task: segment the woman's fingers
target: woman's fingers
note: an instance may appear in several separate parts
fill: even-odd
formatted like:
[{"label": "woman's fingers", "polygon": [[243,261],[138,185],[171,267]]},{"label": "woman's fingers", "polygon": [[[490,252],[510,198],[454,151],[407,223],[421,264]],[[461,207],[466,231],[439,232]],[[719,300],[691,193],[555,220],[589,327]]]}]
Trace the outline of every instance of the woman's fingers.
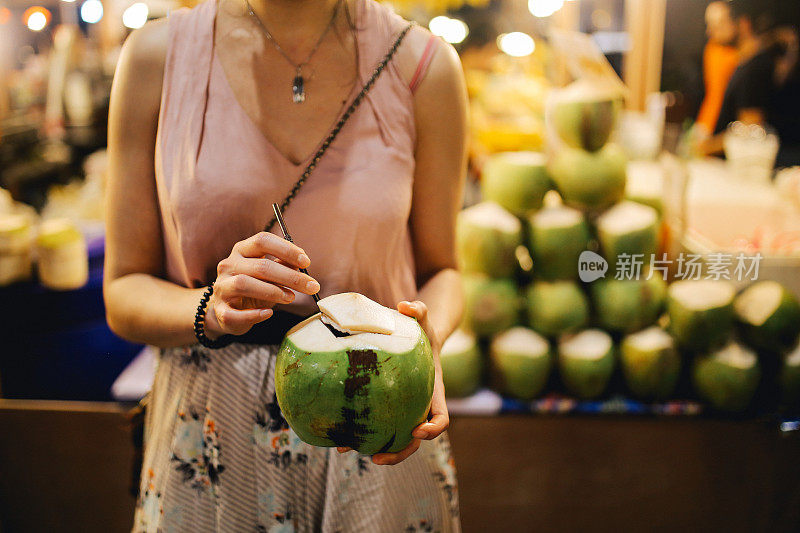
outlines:
[{"label": "woman's fingers", "polygon": [[406,459],[415,452],[416,452],[420,445],[421,441],[418,439],[413,439],[409,445],[398,453],[381,453],[373,455],[372,458],[373,463],[380,465],[394,465],[399,463]]},{"label": "woman's fingers", "polygon": [[416,438],[430,440],[437,437],[449,427],[449,414],[446,403],[443,383],[439,374],[436,375],[434,389],[430,411],[429,420],[417,426],[412,432],[412,436]]},{"label": "woman's fingers", "polygon": [[412,435],[416,438],[428,440],[434,439],[437,437],[449,427],[449,415],[446,413],[437,413],[439,414],[434,414],[430,421],[422,423],[413,430]]},{"label": "woman's fingers", "polygon": [[427,318],[427,307],[425,303],[419,300],[414,301],[402,301],[398,303],[398,311],[408,316],[415,318],[421,322]]},{"label": "woman's fingers", "polygon": [[212,310],[219,324],[224,332],[235,335],[240,335],[245,333],[251,329],[253,325],[270,317],[273,313],[273,309],[244,309],[246,310],[235,309],[224,301],[217,300],[214,305]]},{"label": "woman's fingers", "polygon": [[215,286],[215,292],[219,294],[221,298],[229,302],[233,299],[251,299],[263,302],[269,302],[278,304],[282,303],[284,304],[291,303],[295,297],[292,291],[283,287],[254,278],[245,274],[237,274],[235,275],[226,277],[219,281]]},{"label": "woman's fingers", "polygon": [[266,232],[261,232],[253,236],[238,243],[234,246],[233,250],[245,257],[254,258],[261,258],[265,256],[270,255],[283,260],[297,268],[307,268],[310,264],[310,260],[303,250],[291,242],[284,239],[274,234]]},{"label": "woman's fingers", "polygon": [[232,264],[230,273],[243,274],[268,282],[290,288],[309,295],[315,294],[319,291],[320,287],[319,283],[312,277],[270,259],[243,258],[239,258],[233,266]]}]

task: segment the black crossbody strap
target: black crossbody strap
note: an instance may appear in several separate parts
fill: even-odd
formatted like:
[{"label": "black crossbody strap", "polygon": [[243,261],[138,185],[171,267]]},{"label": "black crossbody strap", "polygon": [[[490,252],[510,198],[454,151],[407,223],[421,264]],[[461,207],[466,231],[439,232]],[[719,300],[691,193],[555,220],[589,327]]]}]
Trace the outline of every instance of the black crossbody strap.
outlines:
[{"label": "black crossbody strap", "polygon": [[[415,23],[411,22],[402,30],[389,50],[386,55],[373,71],[370,77],[336,124],[324,141],[289,193],[280,205],[281,211],[285,211],[300,189],[318,165],[320,160],[326,152],[350,117],[362,102],[388,63],[392,59],[407,33]],[[265,227],[265,231],[269,232],[277,221],[274,216]]]}]

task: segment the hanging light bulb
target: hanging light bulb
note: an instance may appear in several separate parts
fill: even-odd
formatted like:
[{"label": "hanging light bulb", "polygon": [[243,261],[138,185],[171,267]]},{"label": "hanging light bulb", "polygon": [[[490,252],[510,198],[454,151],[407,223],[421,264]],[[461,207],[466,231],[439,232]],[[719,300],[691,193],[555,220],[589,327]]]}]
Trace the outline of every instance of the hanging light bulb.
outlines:
[{"label": "hanging light bulb", "polygon": [[147,22],[149,14],[149,8],[144,2],[137,2],[128,7],[123,13],[122,20],[125,27],[132,29],[137,29],[142,27]]},{"label": "hanging light bulb", "polygon": [[506,34],[501,34],[497,39],[497,43],[500,50],[508,55],[515,57],[523,57],[532,54],[535,48],[535,44],[532,37],[522,32],[511,32]]},{"label": "hanging light bulb", "polygon": [[92,24],[99,22],[103,16],[103,6],[100,0],[87,0],[81,5],[80,12],[81,19],[85,22]]}]

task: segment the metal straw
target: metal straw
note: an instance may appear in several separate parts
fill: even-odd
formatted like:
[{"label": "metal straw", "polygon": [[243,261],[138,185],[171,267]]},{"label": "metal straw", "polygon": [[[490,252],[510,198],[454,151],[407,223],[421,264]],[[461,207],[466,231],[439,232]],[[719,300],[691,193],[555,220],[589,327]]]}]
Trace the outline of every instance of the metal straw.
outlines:
[{"label": "metal straw", "polygon": [[[273,203],[272,206],[274,213],[283,234],[283,238],[288,241],[294,243],[294,242],[287,229],[280,207],[277,203]],[[318,293],[311,295],[315,302],[318,302],[320,299]],[[300,272],[310,276],[306,268],[299,268]]]}]

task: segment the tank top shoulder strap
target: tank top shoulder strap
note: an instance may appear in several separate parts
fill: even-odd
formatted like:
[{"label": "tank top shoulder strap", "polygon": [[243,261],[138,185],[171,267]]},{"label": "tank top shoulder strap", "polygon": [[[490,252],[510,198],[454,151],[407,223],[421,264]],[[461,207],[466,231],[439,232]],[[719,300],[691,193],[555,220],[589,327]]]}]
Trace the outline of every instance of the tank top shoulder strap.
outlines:
[{"label": "tank top shoulder strap", "polygon": [[203,127],[213,47],[216,0],[206,0],[192,9],[181,8],[171,12],[168,18],[169,38],[165,65],[159,126],[160,143],[163,149],[165,169],[167,176],[171,175],[169,168],[173,162],[195,164]]},{"label": "tank top shoulder strap", "polygon": [[425,48],[421,56],[416,69],[409,84],[409,88],[413,94],[414,93],[425,76],[431,63],[436,51],[436,41],[437,37],[435,35],[431,35],[428,40]]}]

